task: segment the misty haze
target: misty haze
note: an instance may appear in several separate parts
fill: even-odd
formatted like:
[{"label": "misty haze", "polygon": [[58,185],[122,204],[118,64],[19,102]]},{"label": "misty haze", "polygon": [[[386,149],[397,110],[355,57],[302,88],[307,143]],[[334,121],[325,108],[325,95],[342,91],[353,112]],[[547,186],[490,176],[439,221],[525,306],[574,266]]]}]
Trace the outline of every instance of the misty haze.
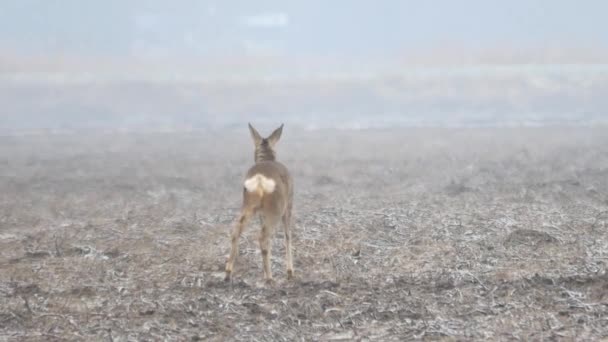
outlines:
[{"label": "misty haze", "polygon": [[[608,338],[608,44],[607,3],[600,1],[388,1],[143,1],[7,0],[0,3],[0,341],[87,340],[238,340],[365,341],[440,340],[603,340]],[[246,188],[243,177],[254,164],[255,135],[246,127],[251,122],[265,138],[282,123],[281,139],[272,141],[278,161],[286,166],[294,180],[293,249],[294,279],[286,277],[286,239],[279,224],[272,235],[270,265],[275,280],[266,282],[259,238],[261,220],[251,219],[237,243],[240,248],[230,282],[223,279]]]}]

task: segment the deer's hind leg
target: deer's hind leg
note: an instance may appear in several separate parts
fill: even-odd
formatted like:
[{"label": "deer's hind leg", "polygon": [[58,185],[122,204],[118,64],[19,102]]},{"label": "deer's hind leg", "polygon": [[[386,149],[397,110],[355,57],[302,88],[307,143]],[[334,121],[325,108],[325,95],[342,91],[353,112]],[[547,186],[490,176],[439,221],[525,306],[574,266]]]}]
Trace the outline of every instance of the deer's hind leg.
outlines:
[{"label": "deer's hind leg", "polygon": [[284,230],[285,238],[285,245],[286,257],[285,257],[287,276],[288,280],[292,279],[294,275],[294,272],[292,256],[291,228],[292,223],[291,220],[291,206],[286,211],[282,217],[282,221]]},{"label": "deer's hind leg", "polygon": [[238,255],[239,249],[238,247],[239,239],[251,217],[254,213],[254,211],[250,209],[245,209],[247,210],[243,210],[231,234],[231,249],[229,257],[227,262],[225,271],[226,273],[225,277],[225,281],[230,281],[233,270],[235,261]]}]

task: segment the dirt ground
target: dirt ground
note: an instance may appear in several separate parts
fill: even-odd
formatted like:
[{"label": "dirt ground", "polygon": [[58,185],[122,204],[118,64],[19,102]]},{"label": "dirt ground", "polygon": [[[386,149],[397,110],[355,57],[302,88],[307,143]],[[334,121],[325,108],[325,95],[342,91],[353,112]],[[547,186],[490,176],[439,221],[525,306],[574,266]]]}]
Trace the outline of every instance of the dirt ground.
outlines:
[{"label": "dirt ground", "polygon": [[483,129],[410,129],[351,131],[302,131],[285,127],[277,155],[291,170],[296,181],[294,243],[296,279],[289,283],[285,278],[283,238],[279,232],[274,238],[272,262],[276,283],[268,286],[262,280],[261,256],[257,244],[257,221],[245,232],[232,284],[223,282],[223,269],[229,248],[229,233],[240,207],[242,178],[253,159],[253,149],[245,124],[240,130],[221,132],[98,134],[0,137],[0,341],[97,340],[101,341],[186,340],[382,341],[419,339],[432,340],[607,340],[608,336],[608,127],[562,127]]}]

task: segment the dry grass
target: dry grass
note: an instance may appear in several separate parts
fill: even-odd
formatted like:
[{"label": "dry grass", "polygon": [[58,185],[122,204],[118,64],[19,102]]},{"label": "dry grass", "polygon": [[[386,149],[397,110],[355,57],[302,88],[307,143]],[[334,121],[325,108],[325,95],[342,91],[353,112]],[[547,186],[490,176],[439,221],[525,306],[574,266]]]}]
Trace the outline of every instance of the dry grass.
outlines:
[{"label": "dry grass", "polygon": [[264,286],[255,226],[245,233],[233,283],[222,282],[229,232],[240,202],[240,181],[252,158],[252,148],[245,127],[238,132],[212,133],[71,136],[0,138],[0,340],[40,341],[55,340],[388,340],[420,339],[461,340],[598,340],[608,337],[608,194],[608,131],[605,127],[472,130],[325,131],[301,132],[286,131],[278,155],[292,170],[296,181],[295,282],[285,282],[282,237],[278,233],[274,241],[273,268],[278,281],[274,286]]}]

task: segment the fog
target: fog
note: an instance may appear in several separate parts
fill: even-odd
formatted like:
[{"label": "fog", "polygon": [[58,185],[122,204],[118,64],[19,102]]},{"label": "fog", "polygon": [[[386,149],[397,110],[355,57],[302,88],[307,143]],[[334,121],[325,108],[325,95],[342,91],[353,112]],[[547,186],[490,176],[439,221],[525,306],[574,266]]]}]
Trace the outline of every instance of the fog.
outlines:
[{"label": "fog", "polygon": [[87,2],[72,0],[13,0],[0,3],[0,132],[14,134],[45,131],[64,132],[83,130],[192,130],[241,126],[246,120],[271,125],[279,121],[309,129],[324,128],[360,129],[372,127],[417,126],[506,126],[563,124],[592,124],[608,120],[608,25],[604,19],[608,5],[601,1],[511,1],[507,2],[469,1],[316,1],[296,2],[268,1],[121,1]]},{"label": "fog", "polygon": [[[378,341],[451,340],[466,341],[557,340],[608,341],[608,1],[536,0],[340,0],[266,1],[172,0],[0,0],[0,341]],[[252,141],[247,122],[269,139]],[[272,147],[277,163],[266,160],[251,166]],[[254,178],[260,180],[261,192],[243,186]],[[239,246],[235,267],[225,264],[235,247]]]}]

